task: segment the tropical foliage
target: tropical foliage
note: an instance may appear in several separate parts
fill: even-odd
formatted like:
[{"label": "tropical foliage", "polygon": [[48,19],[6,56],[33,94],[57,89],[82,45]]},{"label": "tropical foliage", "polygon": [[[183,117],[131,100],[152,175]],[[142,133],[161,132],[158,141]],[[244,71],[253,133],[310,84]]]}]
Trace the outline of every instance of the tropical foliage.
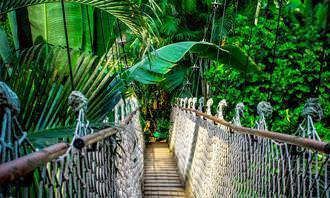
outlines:
[{"label": "tropical foliage", "polygon": [[[76,118],[66,103],[74,84],[75,89],[84,93],[89,99],[88,117],[94,127],[102,127],[101,122],[107,117],[111,121],[113,117],[111,111],[116,102],[124,97],[135,95],[139,98],[145,125],[151,135],[161,139],[166,136],[171,100],[175,97],[211,97],[217,102],[225,98],[229,105],[228,109],[232,109],[237,102],[245,102],[247,111],[243,123],[247,126],[253,126],[257,116],[255,107],[258,102],[264,100],[270,101],[275,109],[273,116],[270,120],[272,130],[288,133],[293,133],[299,122],[301,110],[306,99],[310,97],[318,97],[324,109],[324,121],[316,125],[323,138],[329,139],[329,100],[330,78],[326,60],[328,53],[329,37],[327,21],[328,17],[328,1],[274,0],[259,0],[237,1],[233,0],[211,1],[207,0],[159,1],[125,1],[100,0],[88,2],[84,4],[65,2],[66,19],[64,24],[62,5],[58,3],[37,4],[33,1],[19,1],[14,5],[0,4],[0,12],[11,11],[0,16],[0,68],[1,80],[6,82],[18,95],[22,103],[20,121],[32,140],[41,146],[70,136]],[[234,113],[228,111],[225,118],[230,119]],[[73,84],[70,79],[70,66],[73,72]],[[63,26],[67,25],[67,35]]]},{"label": "tropical foliage", "polygon": [[[119,76],[123,72],[124,60],[121,54],[122,49],[117,40],[121,38],[120,29],[123,25],[116,22],[115,17],[96,9],[78,4],[71,3],[65,4],[66,20],[70,50],[68,55],[66,48],[66,40],[61,5],[60,3],[37,5],[11,12],[7,16],[3,15],[0,35],[2,40],[0,49],[1,55],[0,63],[1,67],[1,80],[6,82],[18,95],[21,101],[20,121],[24,129],[29,131],[29,137],[37,146],[44,146],[56,142],[60,138],[65,139],[72,136],[76,117],[70,109],[67,100],[73,85],[75,89],[80,91],[89,98],[87,116],[92,126],[97,128],[104,126],[102,122],[109,114],[114,106],[126,93],[125,81]],[[23,20],[30,25],[26,26],[18,26]],[[73,72],[73,83],[70,79],[70,66]],[[103,32],[102,40],[98,40],[100,32]],[[105,32],[105,28],[114,30]],[[118,9],[114,3],[114,10]],[[108,12],[112,7],[107,7]],[[100,57],[94,54],[102,54]],[[132,17],[132,21],[137,18]]]},{"label": "tropical foliage", "polygon": [[[226,64],[213,62],[212,67],[203,67],[204,71],[196,71],[192,66],[196,64],[196,57],[191,56],[167,74],[165,79],[160,83],[165,91],[172,93],[176,96],[186,97],[199,96],[212,97],[216,103],[223,99],[227,100],[229,106],[226,110],[226,119],[230,120],[235,112],[231,111],[238,102],[244,102],[246,106],[246,112],[243,122],[245,126],[253,127],[258,116],[256,110],[257,103],[264,100],[270,101],[274,108],[273,116],[268,121],[272,130],[293,134],[297,128],[299,123],[302,119],[301,112],[306,100],[310,97],[319,98],[324,114],[322,121],[316,124],[317,129],[324,140],[330,140],[329,121],[329,70],[326,59],[329,53],[329,37],[328,14],[329,1],[302,1],[298,0],[286,1],[261,1],[219,1],[224,5],[217,9],[213,21],[212,16],[211,2],[203,1],[167,1],[160,4],[163,11],[160,15],[162,23],[159,27],[159,43],[169,43],[186,39],[190,40],[208,40],[223,46],[230,45],[238,46],[255,61],[262,72],[252,73],[241,72],[231,68]],[[198,78],[202,78],[200,83],[208,84],[209,88],[197,84]],[[211,22],[213,28],[207,32],[207,22]],[[180,38],[181,35],[190,35],[184,38]],[[152,102],[158,95],[150,98]],[[151,91],[156,88],[148,87]]]},{"label": "tropical foliage", "polygon": [[[324,140],[330,140],[329,122],[330,110],[329,102],[330,84],[329,77],[330,71],[325,59],[329,53],[329,36],[327,23],[328,7],[328,1],[316,3],[309,1],[283,1],[281,13],[279,17],[279,4],[265,3],[260,11],[257,24],[249,23],[249,15],[240,14],[237,16],[234,34],[228,34],[227,43],[236,43],[252,57],[258,64],[263,72],[256,74],[252,73],[250,74],[240,73],[231,69],[226,68],[221,64],[216,67],[211,68],[207,73],[207,78],[211,86],[212,96],[218,101],[224,98],[228,100],[228,109],[232,109],[236,103],[243,102],[246,106],[246,117],[243,119],[246,126],[253,126],[257,117],[256,104],[260,101],[270,101],[274,109],[273,117],[269,118],[269,122],[271,130],[294,134],[302,118],[301,113],[306,100],[311,97],[319,98],[324,114],[323,120],[316,124],[317,130]],[[234,112],[227,112],[227,119],[231,118]],[[280,20],[278,24],[278,16]]]}]

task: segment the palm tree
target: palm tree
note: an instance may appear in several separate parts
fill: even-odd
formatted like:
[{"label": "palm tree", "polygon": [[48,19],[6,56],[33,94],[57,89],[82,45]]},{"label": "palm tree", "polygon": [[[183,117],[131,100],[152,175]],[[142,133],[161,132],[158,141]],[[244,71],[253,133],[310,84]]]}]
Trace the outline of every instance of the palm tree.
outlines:
[{"label": "palm tree", "polygon": [[[24,129],[29,131],[30,139],[40,146],[44,146],[54,143],[58,137],[63,137],[71,136],[75,117],[67,104],[67,99],[72,89],[70,84],[74,83],[76,89],[85,94],[89,99],[89,108],[87,114],[90,121],[97,126],[111,113],[113,106],[125,95],[125,82],[117,75],[123,72],[124,60],[122,54],[121,39],[122,31],[128,30],[139,39],[144,39],[141,33],[146,31],[146,23],[138,5],[125,1],[100,0],[91,2],[92,7],[75,3],[65,3],[65,22],[67,26],[68,46],[66,44],[66,33],[64,29],[64,21],[61,3],[51,3],[39,4],[48,1],[37,1],[37,6],[35,1],[12,1],[0,2],[0,13],[10,12],[3,15],[6,20],[0,28],[0,39],[1,43],[0,54],[1,80],[6,82],[17,94],[21,101],[21,111],[19,119]],[[69,79],[70,73],[69,65],[70,61],[73,72],[73,83]],[[31,42],[21,39],[28,37]],[[69,57],[65,48],[69,49]],[[29,25],[20,26],[24,23]]]}]

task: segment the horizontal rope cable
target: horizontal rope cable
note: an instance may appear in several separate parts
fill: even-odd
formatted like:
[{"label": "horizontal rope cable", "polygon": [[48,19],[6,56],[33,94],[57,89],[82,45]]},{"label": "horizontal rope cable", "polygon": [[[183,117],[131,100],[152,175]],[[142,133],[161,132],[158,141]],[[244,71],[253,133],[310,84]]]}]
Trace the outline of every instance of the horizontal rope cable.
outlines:
[{"label": "horizontal rope cable", "polygon": [[[329,170],[330,170],[329,155],[310,149],[305,149],[308,147],[295,146],[286,142],[278,142],[278,138],[265,136],[265,134],[272,133],[278,134],[273,132],[252,129],[251,131],[243,127],[233,127],[233,123],[240,126],[240,110],[241,104],[236,107],[236,111],[232,124],[222,120],[190,108],[173,107],[171,115],[171,121],[169,145],[177,160],[179,173],[185,184],[188,197],[203,197],[207,198],[216,197],[319,197],[329,197],[330,193]],[[185,107],[185,99],[181,99],[180,106]],[[188,107],[195,106],[193,101]],[[210,100],[206,106],[210,109]],[[201,107],[205,106],[202,102]],[[258,120],[264,122],[264,119]],[[262,129],[264,126],[257,128]],[[300,134],[305,138],[304,134]]]},{"label": "horizontal rope cable", "polygon": [[245,134],[253,135],[270,139],[302,147],[315,150],[326,154],[330,154],[330,143],[323,142],[291,135],[276,132],[270,131],[266,131],[249,128],[234,125],[226,121],[207,114],[196,110],[195,109],[185,108],[180,107],[180,109],[192,112],[197,114],[195,115],[201,116],[204,118],[214,121],[215,123],[223,125],[230,128],[234,132]]},{"label": "horizontal rope cable", "polygon": [[[13,181],[17,179],[26,175],[32,171],[46,163],[56,159],[65,153],[69,147],[69,144],[65,143],[59,143],[48,147],[44,149],[27,155],[17,159],[0,165],[0,185],[9,182]],[[118,128],[108,128],[93,134],[87,135],[81,138],[84,143],[85,147],[107,138],[115,134],[120,131]],[[131,114],[119,127],[123,127],[129,123],[137,112],[135,109]],[[32,161],[35,163],[28,163]]]}]

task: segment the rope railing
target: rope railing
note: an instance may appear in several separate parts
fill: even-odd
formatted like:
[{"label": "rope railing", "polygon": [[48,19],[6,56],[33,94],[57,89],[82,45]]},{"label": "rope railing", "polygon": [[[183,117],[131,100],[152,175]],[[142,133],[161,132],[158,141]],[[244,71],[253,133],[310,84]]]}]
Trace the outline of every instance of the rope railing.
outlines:
[{"label": "rope railing", "polygon": [[[84,117],[84,113],[86,101],[82,95],[76,92],[71,103],[72,107],[79,115],[75,134],[71,144],[67,143],[58,143],[38,151],[8,160],[0,165],[0,197],[142,197],[143,171],[144,164],[143,159],[144,143],[143,135],[139,120],[139,113],[136,99],[129,98],[124,102],[122,99],[115,107],[115,126],[93,133]],[[1,152],[5,153],[5,148],[1,142]],[[124,110],[119,114],[118,109]],[[6,138],[7,144],[11,139]]]},{"label": "rope railing", "polygon": [[271,107],[265,102],[257,106],[260,117],[253,129],[240,126],[240,118],[245,105],[241,103],[236,106],[236,114],[231,122],[224,121],[222,109],[226,106],[225,101],[221,101],[218,105],[217,117],[211,115],[212,100],[207,101],[206,113],[201,111],[204,107],[204,100],[200,100],[199,110],[195,109],[196,98],[177,100],[177,106],[174,106],[171,116],[172,123],[170,134],[170,148],[176,157],[180,174],[186,186],[188,196],[195,197],[326,197],[330,197],[330,182],[329,143],[320,141],[312,122],[314,115],[320,115],[315,112],[320,108],[311,108],[311,103],[306,105],[303,115],[307,117],[299,127],[296,136],[273,132],[267,130],[266,119],[271,112]]}]

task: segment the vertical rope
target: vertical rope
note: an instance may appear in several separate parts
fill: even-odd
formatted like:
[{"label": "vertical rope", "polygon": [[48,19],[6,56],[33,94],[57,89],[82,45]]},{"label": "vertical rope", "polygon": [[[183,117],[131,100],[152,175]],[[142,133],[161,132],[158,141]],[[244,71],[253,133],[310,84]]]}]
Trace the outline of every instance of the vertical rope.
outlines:
[{"label": "vertical rope", "polygon": [[[226,7],[227,1],[225,0],[224,3],[223,11],[222,16],[221,28],[220,37],[219,46],[221,46],[223,39],[223,30],[224,20],[226,12]],[[219,57],[219,53],[218,51],[218,55]]]},{"label": "vertical rope", "polygon": [[[101,11],[100,16],[101,22],[101,26],[102,40],[102,44],[106,54],[107,54],[107,53],[108,49],[107,51],[107,46],[104,44],[106,43],[105,38],[104,32],[103,19],[103,15]],[[107,61],[107,55],[105,57],[106,63]]]},{"label": "vertical rope", "polygon": [[326,37],[325,40],[323,42],[322,57],[322,61],[320,67],[319,75],[318,78],[319,78],[318,80],[318,84],[315,90],[315,92],[316,96],[320,95],[320,88],[322,83],[322,79],[323,69],[327,67],[327,61],[325,61],[327,56],[326,55],[326,49],[325,51],[326,47]]},{"label": "vertical rope", "polygon": [[275,41],[273,49],[272,66],[273,66],[271,71],[269,82],[268,100],[269,102],[272,96],[272,89],[271,91],[272,83],[273,73],[275,69],[276,50],[278,41],[278,37],[280,26],[280,21],[282,9],[282,0],[280,0],[279,3],[279,12],[277,22],[277,26],[275,36]]},{"label": "vertical rope", "polygon": [[201,41],[205,41],[207,36],[207,34],[212,22],[212,20],[215,14],[215,12],[212,12],[211,16],[206,28],[203,36],[203,40]]},{"label": "vertical rope", "polygon": [[89,6],[88,5],[84,6],[86,7],[87,16],[88,24],[89,35],[90,41],[91,49],[93,49],[93,41],[92,36],[91,25],[89,13]]},{"label": "vertical rope", "polygon": [[64,28],[65,33],[66,45],[68,59],[70,75],[70,78],[72,90],[75,90],[73,74],[72,68],[72,64],[70,52],[69,40],[67,27],[66,18],[65,8],[64,4],[64,0],[61,0],[62,16],[63,16]]},{"label": "vertical rope", "polygon": [[[201,64],[199,63],[199,68],[197,70],[198,74],[197,72],[197,77],[196,92],[195,97],[198,98],[198,95],[199,83],[201,75]],[[199,62],[201,62],[202,61],[200,58]]]},{"label": "vertical rope", "polygon": [[123,42],[122,33],[120,25],[118,18],[116,19],[118,20],[116,20],[118,28],[119,34],[121,41],[121,46],[124,56],[125,65],[125,69],[127,69],[128,65],[127,56],[125,50],[124,44]]},{"label": "vertical rope", "polygon": [[235,31],[236,21],[237,23],[236,19],[238,14],[238,10],[239,0],[237,0],[235,4],[235,16],[233,25],[232,29],[233,27],[233,35],[234,37],[236,32]]},{"label": "vertical rope", "polygon": [[[110,47],[111,41],[111,36],[113,36],[113,34],[112,34],[114,30],[111,30],[110,32],[109,39],[107,43],[107,49],[112,50],[113,50],[111,46]],[[108,27],[111,27],[110,18],[111,17],[107,16],[107,21]],[[108,55],[108,52],[107,53]]]},{"label": "vertical rope", "polygon": [[212,24],[210,38],[210,42],[212,42],[212,36],[214,32],[214,27],[216,15],[216,12],[219,6],[218,5],[216,1],[213,5],[213,13],[212,13],[210,21],[212,21]]}]

